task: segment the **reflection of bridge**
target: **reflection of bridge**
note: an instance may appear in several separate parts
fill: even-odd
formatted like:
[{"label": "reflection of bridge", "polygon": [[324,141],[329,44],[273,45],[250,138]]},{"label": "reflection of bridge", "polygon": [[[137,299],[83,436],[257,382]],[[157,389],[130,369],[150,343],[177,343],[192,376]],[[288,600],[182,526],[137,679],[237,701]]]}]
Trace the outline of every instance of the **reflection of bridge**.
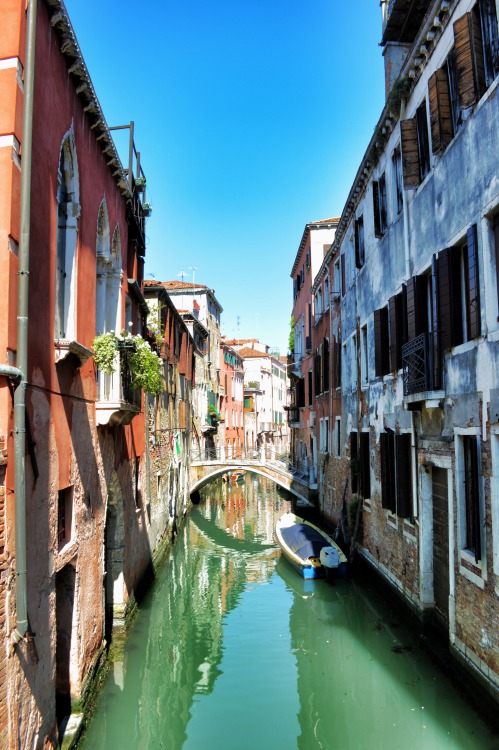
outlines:
[{"label": "reflection of bridge", "polygon": [[259,474],[272,480],[279,486],[290,492],[299,500],[308,504],[310,500],[308,482],[295,472],[289,470],[285,459],[280,459],[274,456],[267,456],[264,450],[260,451],[238,451],[235,455],[227,456],[223,448],[205,451],[192,451],[190,465],[190,489],[191,495],[218,477],[228,472],[242,470]]}]

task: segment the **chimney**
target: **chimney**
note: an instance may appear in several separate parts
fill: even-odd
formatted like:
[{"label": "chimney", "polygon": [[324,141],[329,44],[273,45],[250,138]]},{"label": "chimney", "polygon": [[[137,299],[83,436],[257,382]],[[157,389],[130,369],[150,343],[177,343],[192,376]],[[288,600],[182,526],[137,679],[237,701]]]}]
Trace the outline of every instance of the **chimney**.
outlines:
[{"label": "chimney", "polygon": [[395,82],[398,78],[408,54],[410,48],[410,44],[389,41],[385,45],[383,52],[385,72],[385,101],[387,100],[390,92]]}]

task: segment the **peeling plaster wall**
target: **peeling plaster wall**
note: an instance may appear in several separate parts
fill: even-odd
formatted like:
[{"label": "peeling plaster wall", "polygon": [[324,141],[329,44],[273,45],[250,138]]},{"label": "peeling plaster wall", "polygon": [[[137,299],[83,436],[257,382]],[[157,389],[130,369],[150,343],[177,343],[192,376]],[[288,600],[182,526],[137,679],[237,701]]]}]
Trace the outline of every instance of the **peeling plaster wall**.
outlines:
[{"label": "peeling plaster wall", "polygon": [[[343,339],[343,447],[345,460],[349,460],[348,439],[349,431],[371,427],[371,497],[364,501],[362,553],[419,612],[433,609],[434,584],[432,567],[434,538],[431,467],[443,468],[448,479],[449,586],[448,633],[454,649],[487,683],[492,693],[499,697],[499,655],[497,595],[499,588],[497,499],[499,398],[498,394],[499,334],[496,261],[490,219],[499,209],[499,111],[496,79],[477,105],[464,113],[464,122],[445,151],[431,157],[431,171],[418,188],[404,191],[405,210],[395,217],[391,154],[400,141],[400,124],[396,121],[369,179],[364,185],[338,248],[345,256],[347,290],[341,308]],[[473,224],[477,225],[480,292],[481,336],[446,351],[443,368],[443,390],[415,405],[404,396],[402,370],[379,378],[374,371],[374,311],[384,306],[411,276],[430,271],[433,254],[466,240],[466,231]],[[400,518],[381,508],[380,434],[385,430],[412,432],[414,439],[413,487],[415,498],[415,520]],[[482,558],[477,564],[463,549],[462,437],[476,435],[479,446]],[[414,116],[417,107],[427,95],[428,78],[444,61],[454,43],[453,22],[472,7],[472,1],[454,5],[453,15],[402,111],[402,119]],[[374,236],[372,183],[385,171],[387,183],[388,227],[382,239]],[[366,324],[368,333],[369,387],[360,388],[359,331]],[[355,268],[354,218],[363,215],[365,238],[365,262],[361,269]]]}]

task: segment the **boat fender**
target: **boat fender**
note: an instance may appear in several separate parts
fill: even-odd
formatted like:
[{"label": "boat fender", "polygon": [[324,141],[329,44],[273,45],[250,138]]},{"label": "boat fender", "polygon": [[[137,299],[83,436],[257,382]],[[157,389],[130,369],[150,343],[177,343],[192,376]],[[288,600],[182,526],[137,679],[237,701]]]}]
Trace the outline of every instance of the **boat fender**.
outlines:
[{"label": "boat fender", "polygon": [[321,563],[325,568],[334,569],[339,567],[340,561],[339,555],[336,549],[332,547],[323,547],[320,552],[320,559]]}]

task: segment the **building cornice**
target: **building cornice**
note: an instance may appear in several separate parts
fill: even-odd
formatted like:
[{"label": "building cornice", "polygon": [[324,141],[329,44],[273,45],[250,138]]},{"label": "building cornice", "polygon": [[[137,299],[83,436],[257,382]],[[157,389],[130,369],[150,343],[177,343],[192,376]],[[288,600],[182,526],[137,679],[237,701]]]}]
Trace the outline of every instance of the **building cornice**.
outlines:
[{"label": "building cornice", "polygon": [[74,80],[76,93],[90,122],[90,127],[105,158],[107,164],[120,191],[127,199],[132,200],[132,191],[127,178],[127,173],[123,167],[94,88],[66,8],[62,0],[45,0],[48,7],[50,22],[59,39],[61,53],[65,57],[68,67],[68,72]]}]

